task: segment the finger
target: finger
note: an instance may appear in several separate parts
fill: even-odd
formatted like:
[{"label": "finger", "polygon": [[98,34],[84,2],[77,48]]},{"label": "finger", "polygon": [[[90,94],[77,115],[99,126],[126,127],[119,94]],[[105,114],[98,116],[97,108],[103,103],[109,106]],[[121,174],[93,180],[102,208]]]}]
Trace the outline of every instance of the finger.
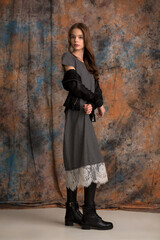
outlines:
[{"label": "finger", "polygon": [[98,113],[95,114],[99,117],[100,117],[102,116]]},{"label": "finger", "polygon": [[87,114],[90,114],[92,112],[90,111],[86,111]]},{"label": "finger", "polygon": [[92,106],[91,105],[87,107],[89,108],[87,109],[92,110]]}]

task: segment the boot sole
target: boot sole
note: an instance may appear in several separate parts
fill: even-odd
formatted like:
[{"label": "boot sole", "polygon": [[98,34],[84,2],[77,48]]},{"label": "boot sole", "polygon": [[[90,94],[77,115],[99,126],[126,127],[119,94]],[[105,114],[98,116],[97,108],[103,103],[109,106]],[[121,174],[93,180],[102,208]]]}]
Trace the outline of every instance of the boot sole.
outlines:
[{"label": "boot sole", "polygon": [[109,230],[113,229],[112,225],[111,227],[97,227],[86,225],[82,225],[82,229],[85,230],[95,229],[100,230]]},{"label": "boot sole", "polygon": [[81,223],[77,222],[74,222],[69,220],[65,220],[65,225],[68,226],[73,226],[75,224],[73,223],[78,224],[81,226]]},{"label": "boot sole", "polygon": [[65,220],[65,225],[68,226],[73,226],[73,222],[71,221]]}]

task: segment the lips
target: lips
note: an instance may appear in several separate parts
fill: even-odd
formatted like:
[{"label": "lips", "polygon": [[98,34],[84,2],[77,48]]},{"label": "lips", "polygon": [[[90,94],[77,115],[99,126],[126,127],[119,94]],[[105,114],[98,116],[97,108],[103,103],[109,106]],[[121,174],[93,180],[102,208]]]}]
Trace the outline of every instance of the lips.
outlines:
[{"label": "lips", "polygon": [[76,46],[80,46],[77,44],[73,45]]}]

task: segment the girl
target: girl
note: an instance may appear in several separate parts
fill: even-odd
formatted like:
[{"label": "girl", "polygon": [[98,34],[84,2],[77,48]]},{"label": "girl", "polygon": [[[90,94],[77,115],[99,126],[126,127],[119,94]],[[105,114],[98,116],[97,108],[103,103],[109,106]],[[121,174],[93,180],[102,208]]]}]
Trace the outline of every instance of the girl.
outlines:
[{"label": "girl", "polygon": [[[88,103],[85,97],[86,91],[94,96],[95,90],[95,80],[98,80],[98,71],[96,66],[95,59],[88,27],[82,23],[76,23],[69,28],[68,37],[68,52],[65,52],[62,56],[62,64],[64,71],[64,76],[66,73],[74,74],[74,76],[80,76],[82,83],[81,83],[81,91],[86,90],[83,93],[84,98],[79,98],[74,102],[78,104],[78,99],[79,99],[79,111],[68,107],[65,111],[65,122],[63,144],[63,155],[66,174],[66,181],[67,199],[66,206],[65,225],[72,226],[74,222],[81,225],[82,229],[112,229],[114,225],[110,222],[103,221],[101,217],[96,212],[95,204],[94,200],[96,188],[108,181],[108,179],[104,161],[99,149],[97,140],[91,120],[89,117],[93,111],[93,106],[99,110],[96,116],[103,117],[105,110],[103,103],[103,98],[96,104],[92,102]],[[79,210],[79,206],[77,200],[77,186],[84,186],[84,205],[82,205],[83,215]],[[78,89],[74,92],[72,87],[72,96],[78,97],[77,93],[80,89]],[[101,92],[100,86],[98,91]]]}]

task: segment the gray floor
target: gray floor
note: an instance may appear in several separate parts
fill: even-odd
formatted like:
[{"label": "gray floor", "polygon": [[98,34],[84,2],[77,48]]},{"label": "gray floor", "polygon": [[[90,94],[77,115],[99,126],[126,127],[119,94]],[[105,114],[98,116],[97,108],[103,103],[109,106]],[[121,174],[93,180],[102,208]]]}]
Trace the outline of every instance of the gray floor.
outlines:
[{"label": "gray floor", "polygon": [[0,240],[42,240],[86,240],[90,239],[95,240],[160,240],[160,213],[136,212],[131,211],[113,210],[97,210],[97,213],[105,220],[112,221],[114,225],[114,229],[110,230],[82,230],[78,224],[76,224],[72,227],[66,226],[64,224],[65,208],[38,208],[34,209],[0,209]]}]

